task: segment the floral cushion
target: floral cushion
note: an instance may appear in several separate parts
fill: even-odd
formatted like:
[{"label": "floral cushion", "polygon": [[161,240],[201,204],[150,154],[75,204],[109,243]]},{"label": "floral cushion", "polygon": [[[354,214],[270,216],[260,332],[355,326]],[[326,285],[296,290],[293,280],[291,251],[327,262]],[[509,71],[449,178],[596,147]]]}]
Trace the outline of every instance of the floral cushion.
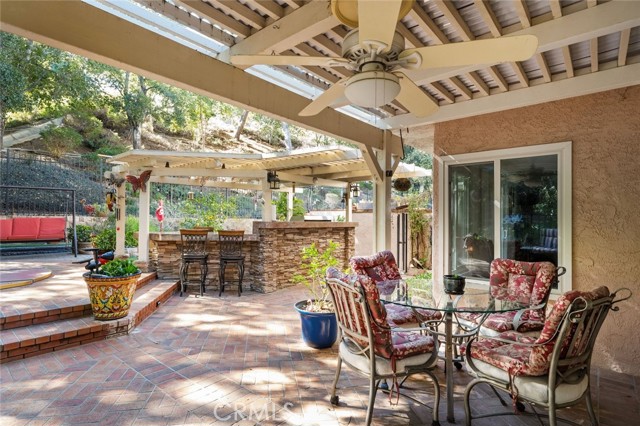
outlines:
[{"label": "floral cushion", "polygon": [[[565,314],[571,303],[578,297],[582,297],[588,300],[595,300],[609,295],[608,287],[600,287],[591,292],[570,291],[561,296],[556,302],[545,322],[540,336],[536,338],[513,332],[505,332],[500,334],[495,338],[482,339],[472,344],[470,356],[508,372],[512,375],[521,376],[540,376],[546,374],[549,370],[552,352],[557,341],[556,331],[561,324]],[[570,330],[561,344],[566,347],[574,337],[576,330]]]},{"label": "floral cushion", "polygon": [[349,262],[351,267],[355,273],[360,274],[367,275],[372,278],[375,282],[401,279],[399,269],[393,254],[391,251],[386,250],[375,254],[371,256],[355,256],[351,258]]},{"label": "floral cushion", "polygon": [[[327,279],[334,278],[353,286],[359,286],[363,288],[371,318],[371,327],[374,340],[374,349],[375,353],[386,358],[390,358],[392,354],[391,333],[390,329],[392,325],[387,321],[387,312],[384,305],[381,303],[377,287],[369,277],[365,275],[352,274],[348,275],[343,273],[335,268],[331,267],[327,269],[326,275]],[[360,310],[351,308],[357,305],[358,302],[343,301],[346,305],[344,310],[352,315],[357,315],[357,318],[352,317],[348,320],[342,321],[342,326],[347,327],[359,334],[366,335],[366,324]],[[369,343],[367,340],[354,338],[361,346],[366,347]],[[336,301],[338,304],[342,301]]]},{"label": "floral cushion", "polygon": [[[518,302],[530,306],[545,304],[551,290],[551,286],[556,278],[556,268],[551,262],[525,262],[508,259],[494,259],[491,264],[490,283],[491,296],[498,299]],[[546,310],[542,308],[523,311],[517,331],[524,332],[541,330]],[[512,330],[515,312],[490,314],[483,326],[498,332]],[[478,316],[474,318],[465,318],[477,323]]]},{"label": "floral cushion", "polygon": [[392,334],[392,348],[393,356],[398,360],[408,357],[428,353],[434,351],[434,340],[432,336],[410,331],[394,331]]}]

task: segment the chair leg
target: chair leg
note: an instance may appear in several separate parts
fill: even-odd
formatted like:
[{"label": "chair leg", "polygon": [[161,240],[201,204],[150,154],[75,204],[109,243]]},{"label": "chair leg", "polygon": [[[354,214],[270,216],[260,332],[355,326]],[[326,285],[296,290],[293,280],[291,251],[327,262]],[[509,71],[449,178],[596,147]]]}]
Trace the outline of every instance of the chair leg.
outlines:
[{"label": "chair leg", "polygon": [[432,411],[432,426],[440,426],[439,419],[439,413],[440,393],[440,389],[438,380],[436,376],[430,371],[424,372],[429,376],[434,386],[434,403]]},{"label": "chair leg", "polygon": [[239,277],[238,292],[238,296],[241,296],[242,292],[242,284],[244,273],[244,263],[245,262],[241,261],[239,263],[238,261]]},{"label": "chair leg", "polygon": [[179,276],[180,274],[180,293],[179,295],[181,298],[185,289],[185,284],[186,278],[187,264],[184,262],[181,264]]},{"label": "chair leg", "polygon": [[595,413],[591,396],[590,388],[589,388],[586,393],[585,400],[588,412],[591,420],[592,426],[598,426],[599,422],[595,414]]},{"label": "chair leg", "polygon": [[373,373],[370,377],[370,381],[369,398],[367,411],[365,423],[365,426],[369,426],[372,420],[373,411],[378,385],[375,380]]},{"label": "chair leg", "polygon": [[338,405],[339,401],[339,397],[336,395],[337,385],[340,376],[342,363],[342,358],[338,357],[338,361],[337,366],[335,377],[333,382],[332,391],[330,398],[330,403],[333,405]]},{"label": "chair leg", "polygon": [[204,265],[201,261],[200,266],[200,297],[204,296],[203,295],[205,279],[206,279],[206,265]]},{"label": "chair leg", "polygon": [[219,289],[219,297],[221,297],[222,293],[224,290],[224,277],[225,271],[224,273],[225,268],[225,264],[222,260],[220,263],[219,272],[219,284],[220,282]]}]

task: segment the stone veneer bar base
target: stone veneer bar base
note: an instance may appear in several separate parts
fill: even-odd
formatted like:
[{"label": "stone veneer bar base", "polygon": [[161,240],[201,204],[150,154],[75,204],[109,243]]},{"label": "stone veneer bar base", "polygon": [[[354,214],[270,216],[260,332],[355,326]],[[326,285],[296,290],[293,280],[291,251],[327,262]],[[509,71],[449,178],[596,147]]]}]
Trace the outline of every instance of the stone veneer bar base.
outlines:
[{"label": "stone veneer bar base", "polygon": [[[268,293],[293,285],[292,277],[300,271],[301,253],[303,247],[316,243],[320,249],[326,248],[330,240],[338,243],[339,247],[336,253],[340,268],[345,269],[348,265],[348,260],[355,254],[355,228],[358,223],[346,222],[254,222],[252,234],[246,234],[243,249],[245,256],[245,274],[242,286],[260,292]],[[178,279],[181,255],[180,233],[150,233],[149,269],[157,272],[159,279]],[[209,233],[209,271],[206,283],[206,292],[218,288],[219,250],[217,233]],[[230,277],[235,271],[228,270]],[[226,290],[234,291],[233,286]]]}]

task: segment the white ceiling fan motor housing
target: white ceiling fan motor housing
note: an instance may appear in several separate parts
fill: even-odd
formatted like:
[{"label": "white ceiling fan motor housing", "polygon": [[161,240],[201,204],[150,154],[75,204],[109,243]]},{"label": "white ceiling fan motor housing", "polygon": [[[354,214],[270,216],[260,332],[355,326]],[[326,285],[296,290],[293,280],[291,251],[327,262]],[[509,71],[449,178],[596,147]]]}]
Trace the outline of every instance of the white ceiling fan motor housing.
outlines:
[{"label": "white ceiling fan motor housing", "polygon": [[400,92],[400,88],[399,79],[393,74],[383,71],[364,71],[351,77],[348,81],[345,90],[345,95],[351,103],[364,107],[377,107],[385,105],[394,100]]}]

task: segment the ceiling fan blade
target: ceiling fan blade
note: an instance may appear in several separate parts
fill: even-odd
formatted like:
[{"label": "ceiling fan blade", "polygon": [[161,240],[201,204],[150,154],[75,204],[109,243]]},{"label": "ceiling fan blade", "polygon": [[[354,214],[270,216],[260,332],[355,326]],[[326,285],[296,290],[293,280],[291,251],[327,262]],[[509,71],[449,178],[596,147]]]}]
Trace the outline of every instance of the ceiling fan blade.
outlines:
[{"label": "ceiling fan blade", "polygon": [[396,71],[395,75],[399,78],[401,90],[396,99],[399,102],[409,110],[409,112],[418,117],[424,117],[434,113],[439,109],[438,105],[418,86],[409,78],[402,73]]},{"label": "ceiling fan blade", "polygon": [[303,110],[299,112],[299,116],[312,116],[318,114],[325,108],[332,105],[336,101],[344,96],[345,88],[344,84],[341,83],[347,79],[343,79],[333,85],[310,103]]},{"label": "ceiling fan blade", "polygon": [[402,3],[402,0],[380,0],[372,1],[360,0],[358,3],[358,16],[359,42],[362,46],[368,41],[373,41],[387,45],[381,51],[386,51],[391,47]]},{"label": "ceiling fan blade", "polygon": [[501,62],[521,61],[529,59],[536,51],[538,44],[537,37],[530,35],[517,36],[455,43],[407,49],[400,53],[399,60],[406,59],[410,62],[405,68],[412,69],[428,69],[432,68],[496,63]]},{"label": "ceiling fan blade", "polygon": [[236,56],[231,56],[230,61],[233,65],[282,65],[305,66],[332,66],[348,64],[348,60],[340,57],[333,57],[285,55],[234,55]]}]

